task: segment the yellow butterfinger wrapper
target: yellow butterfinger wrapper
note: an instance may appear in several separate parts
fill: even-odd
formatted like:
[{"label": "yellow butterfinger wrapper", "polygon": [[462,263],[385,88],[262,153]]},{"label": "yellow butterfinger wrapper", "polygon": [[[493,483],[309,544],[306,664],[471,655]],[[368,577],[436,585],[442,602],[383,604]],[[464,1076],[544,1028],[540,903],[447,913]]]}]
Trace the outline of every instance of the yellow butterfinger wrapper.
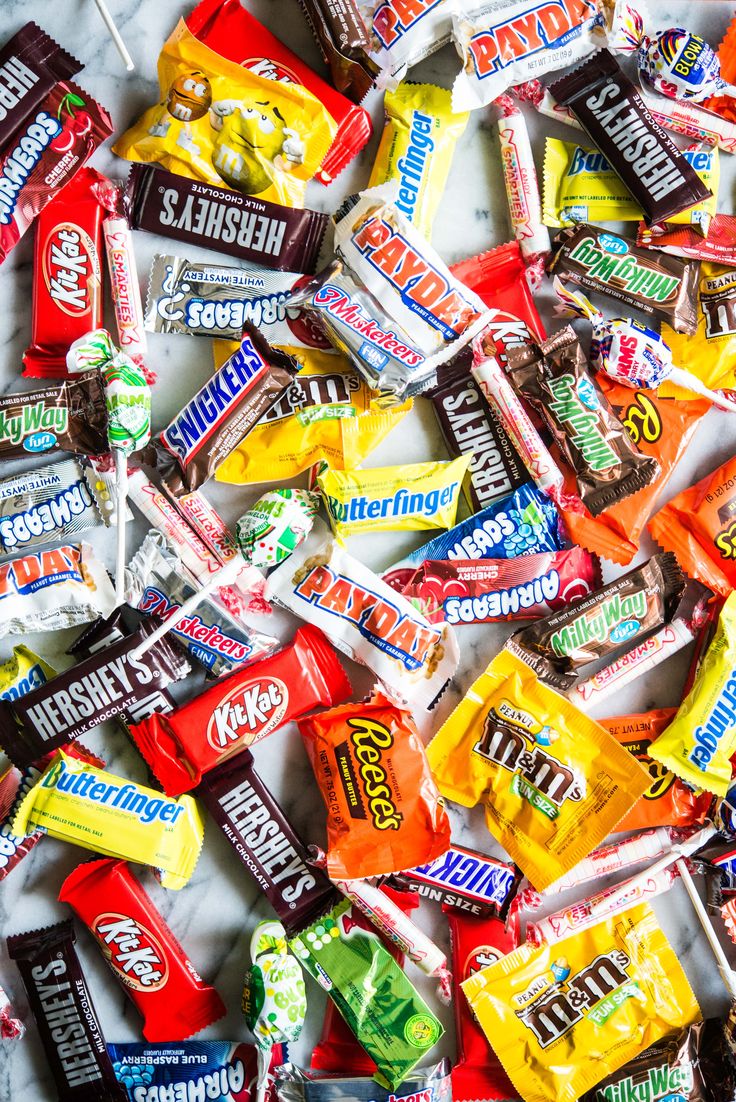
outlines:
[{"label": "yellow butterfinger wrapper", "polygon": [[431,235],[435,216],[444,192],[456,143],[466,128],[469,112],[451,113],[451,91],[432,85],[406,82],[385,94],[384,105],[386,122],[368,186],[372,187],[395,179],[400,186],[394,204],[429,240]]},{"label": "yellow butterfinger wrapper", "polygon": [[[401,421],[412,406],[412,399],[389,409],[379,409],[375,393],[352,369],[346,356],[300,347],[285,347],[286,351],[295,356],[303,366],[284,395],[215,472],[216,481],[239,484],[289,480],[322,460],[335,469],[357,467]],[[237,342],[214,341],[215,364],[219,367],[238,346]]]},{"label": "yellow butterfinger wrapper", "polygon": [[[736,389],[736,270],[709,262],[701,262],[697,295],[697,329],[693,335],[678,334],[664,323],[661,328],[661,335],[671,350],[673,363],[693,374],[710,389]],[[693,393],[666,380],[657,390],[660,397],[693,398]]]},{"label": "yellow butterfinger wrapper", "polygon": [[11,658],[0,666],[0,699],[14,700],[45,683],[56,675],[56,671],[43,659],[24,645],[14,646]]},{"label": "yellow butterfinger wrapper", "polygon": [[648,748],[649,755],[691,785],[722,797],[726,796],[731,783],[732,767],[730,759],[736,751],[736,592],[732,592],[722,608],[715,634],[701,663],[691,689],[683,701],[670,725]]},{"label": "yellow butterfinger wrapper", "polygon": [[326,470],[319,474],[316,481],[323,498],[333,531],[340,541],[350,535],[365,532],[449,528],[454,525],[462,483],[473,456],[467,455],[451,461],[439,461],[361,470]]},{"label": "yellow butterfinger wrapper", "polygon": [[318,99],[302,85],[265,79],[246,67],[226,59],[199,41],[181,19],[159,55],[158,74],[161,94],[159,102],[147,110],[115,143],[112,150],[119,156],[136,162],[161,164],[171,172],[292,207],[304,207],[305,186],[319,168],[337,130],[337,124]]},{"label": "yellow butterfinger wrapper", "polygon": [[161,885],[172,889],[181,889],[190,879],[200,853],[204,831],[203,817],[196,801],[187,795],[172,799],[153,789],[134,783],[59,751],[37,783],[31,788],[19,806],[11,826],[13,834],[24,837],[39,829],[52,836],[104,855],[150,866],[160,871]]},{"label": "yellow butterfinger wrapper", "polygon": [[[638,221],[643,218],[643,213],[618,175],[600,151],[548,137],[545,141],[543,184],[543,221],[545,225],[555,227],[569,226],[579,222]],[[713,193],[705,200],[673,216],[667,224],[690,224],[706,237],[712,217],[716,214],[719,175],[719,156],[717,146],[710,149],[684,150],[683,155],[700,178]]]},{"label": "yellow butterfinger wrapper", "polygon": [[466,807],[483,804],[488,829],[540,892],[570,870],[606,837],[650,785],[650,775],[605,729],[540,680],[522,660],[505,650],[497,655],[444,723],[427,748],[428,759],[442,795]]},{"label": "yellow butterfinger wrapper", "polygon": [[700,1019],[700,1009],[687,979],[649,904],[642,903],[562,940],[536,947],[526,943],[461,983],[473,1011],[519,1095],[527,1102],[572,1102],[664,1036]]}]

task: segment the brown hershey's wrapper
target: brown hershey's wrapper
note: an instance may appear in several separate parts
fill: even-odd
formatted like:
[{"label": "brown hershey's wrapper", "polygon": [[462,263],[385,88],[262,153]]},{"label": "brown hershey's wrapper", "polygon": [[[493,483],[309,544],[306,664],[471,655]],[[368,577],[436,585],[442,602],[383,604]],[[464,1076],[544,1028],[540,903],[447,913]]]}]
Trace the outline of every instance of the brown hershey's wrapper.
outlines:
[{"label": "brown hershey's wrapper", "polygon": [[43,29],[33,22],[28,22],[0,48],[0,147],[4,147],[18,128],[41,103],[57,82],[70,78],[80,71],[83,65],[50,37]]},{"label": "brown hershey's wrapper", "polygon": [[659,465],[655,459],[640,452],[594,379],[574,330],[568,325],[538,346],[530,345],[512,348],[508,352],[509,377],[518,393],[535,407],[550,428],[563,454],[575,474],[580,498],[593,516],[652,482],[659,472]]},{"label": "brown hershey's wrapper", "polygon": [[155,625],[144,623],[132,634],[104,648],[15,701],[0,700],[0,744],[15,765],[24,768],[48,752],[59,748],[105,721],[127,712],[137,713],[137,705],[141,700],[150,698],[152,691],[186,676],[190,667],[176,643],[165,636],[157,642],[139,659],[132,658],[134,650],[155,630]]},{"label": "brown hershey's wrapper", "polygon": [[66,451],[78,454],[101,455],[109,451],[107,432],[108,421],[102,380],[99,371],[92,371],[59,384],[32,391],[19,392],[0,396],[0,459],[27,459],[31,456],[41,457],[52,451]]},{"label": "brown hershey's wrapper", "polygon": [[126,210],[132,227],[223,253],[276,270],[309,273],[314,272],[320,247],[328,222],[326,214],[307,209],[294,209],[173,174],[152,166],[133,165],[128,176],[125,200]]},{"label": "brown hershey's wrapper", "polygon": [[375,74],[372,65],[364,51],[370,46],[370,37],[361,16],[356,0],[299,0],[302,10],[331,74],[333,83],[337,89],[356,103],[360,103],[374,84]]},{"label": "brown hershey's wrapper", "polygon": [[571,605],[535,622],[514,635],[509,641],[512,650],[534,668],[542,680],[561,688],[568,688],[578,668],[609,656],[624,646],[629,647],[672,620],[685,588],[686,580],[673,553],[666,552],[655,555],[643,564]]},{"label": "brown hershey's wrapper", "polygon": [[700,267],[698,262],[640,247],[633,241],[592,225],[582,223],[562,230],[553,239],[553,251],[546,264],[547,274],[559,276],[563,282],[579,285],[589,291],[611,297],[632,308],[665,321],[677,332],[694,334],[697,328],[697,295]]},{"label": "brown hershey's wrapper", "polygon": [[569,108],[641,207],[647,224],[666,222],[680,212],[707,198],[712,194],[668,135],[651,115],[635,86],[624,73],[611,53],[604,48],[574,70],[554,82],[549,91],[558,103]]},{"label": "brown hershey's wrapper", "polygon": [[74,945],[75,935],[72,921],[68,919],[55,925],[7,937],[8,954],[18,966],[57,1090],[60,1102],[127,1102],[127,1090],[117,1081],[96,1012]]},{"label": "brown hershey's wrapper", "polygon": [[337,902],[339,894],[324,872],[309,862],[306,847],[255,770],[253,756],[247,749],[206,774],[196,790],[238,857],[254,878],[281,920],[289,936],[293,936]]}]

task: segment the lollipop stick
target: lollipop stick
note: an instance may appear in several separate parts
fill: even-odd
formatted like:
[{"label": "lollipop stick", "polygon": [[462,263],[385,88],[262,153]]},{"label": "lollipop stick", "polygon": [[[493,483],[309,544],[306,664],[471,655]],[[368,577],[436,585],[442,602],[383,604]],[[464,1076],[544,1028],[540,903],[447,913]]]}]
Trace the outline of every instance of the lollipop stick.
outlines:
[{"label": "lollipop stick", "polygon": [[736,412],[736,403],[731,402],[714,391],[708,388],[689,372],[677,367],[673,367],[667,377],[667,381],[681,386],[710,399],[714,406],[727,412]]},{"label": "lollipop stick", "polygon": [[116,549],[115,593],[117,606],[123,604],[125,599],[126,536],[128,479],[127,468],[127,458],[123,449],[113,449],[115,465],[116,483],[117,540]]},{"label": "lollipop stick", "polygon": [[710,919],[704,907],[685,861],[681,859],[676,863],[681,879],[686,889],[714,955],[722,978],[731,998],[736,1000],[736,976],[730,966],[718,939]]},{"label": "lollipop stick", "polygon": [[266,1094],[269,1081],[269,1069],[271,1061],[271,1048],[264,1050],[259,1044],[257,1048],[257,1063],[258,1073],[256,1095],[255,1102],[265,1102]]},{"label": "lollipop stick", "polygon": [[119,32],[115,24],[104,0],[95,0],[95,3],[102,18],[111,36],[120,56],[128,71],[134,71],[135,65]]}]

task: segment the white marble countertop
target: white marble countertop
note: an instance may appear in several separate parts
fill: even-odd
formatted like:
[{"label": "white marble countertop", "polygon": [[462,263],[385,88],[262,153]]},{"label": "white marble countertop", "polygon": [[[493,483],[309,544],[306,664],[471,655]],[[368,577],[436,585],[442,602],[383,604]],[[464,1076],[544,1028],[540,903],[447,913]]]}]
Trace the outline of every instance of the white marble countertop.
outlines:
[{"label": "white marble countertop", "polygon": [[[228,1015],[202,1036],[233,1039],[248,1039],[239,1004],[249,936],[256,921],[269,915],[268,905],[212,821],[208,819],[203,854],[190,884],[180,892],[164,892],[147,872],[141,879],[200,972],[217,986],[228,1007]],[[184,11],[179,0],[108,0],[137,66],[133,74],[126,74],[92,0],[30,1],[4,0],[0,7],[0,42],[33,18],[86,64],[77,80],[110,110],[118,133],[157,99],[156,59],[164,40]],[[458,146],[433,242],[450,263],[509,239],[506,201],[501,179],[495,123],[489,111],[475,112]],[[0,886],[0,977],[24,1018],[29,1019],[19,975],[6,953],[4,936],[60,920],[70,912],[56,898],[63,879],[88,853],[46,838]],[[324,812],[297,729],[292,724],[257,746],[256,766],[309,841],[324,841]],[[33,236],[29,233],[0,271],[0,294],[5,305],[0,314],[0,391],[23,389],[31,384],[20,380],[21,354],[29,342]],[[154,427],[161,427],[212,372],[210,345],[205,339],[150,336],[150,363],[160,375],[154,394]],[[684,890],[678,885],[654,904],[706,1014],[724,1009],[727,1000],[714,963]],[[25,1041],[0,1047],[0,1102],[45,1102],[57,1096],[31,1020]],[[78,948],[108,1040],[141,1040],[138,1017],[84,929],[78,923]],[[736,418],[711,411],[664,492],[669,497],[721,463],[736,450]],[[369,465],[417,461],[446,455],[429,403],[418,402],[410,420],[371,456]],[[507,627],[463,627],[461,666],[451,688],[428,723],[427,732],[433,731],[498,649],[508,631]],[[672,659],[615,700],[617,713],[678,704],[688,653]],[[295,0],[249,0],[249,9],[321,72],[323,67]],[[380,97],[373,93],[367,101],[376,122],[376,135],[360,156],[329,189],[310,184],[307,205],[329,211],[347,194],[366,185],[382,124]],[[670,25],[685,25],[718,43],[733,13],[733,4],[716,1],[653,3]],[[144,781],[144,765],[123,734],[108,724],[85,740],[104,752],[111,770]],[[383,568],[421,540],[418,534],[360,538],[350,547],[373,568]],[[306,1064],[322,1023],[324,993],[308,980],[308,1025],[290,1053],[295,1061]],[[451,807],[454,840],[498,852],[483,825],[480,809],[470,813]],[[234,521],[261,491],[212,485],[206,492],[228,521]],[[448,47],[412,72],[412,77],[449,86],[458,60]],[[75,631],[25,639],[51,662],[60,664]],[[733,212],[736,158],[723,155],[719,210]],[[163,240],[140,232],[134,239],[142,280],[154,253],[167,245]],[[567,127],[528,115],[536,151],[541,154],[541,135],[571,136]],[[93,157],[92,165],[122,180],[128,166],[111,155],[108,144]],[[448,941],[440,913],[423,904],[419,922],[441,942]],[[96,530],[91,539],[111,569],[114,562],[114,538]],[[436,1054],[455,1054],[450,1010],[438,1009],[448,1029]],[[276,613],[270,622],[284,640],[291,636],[295,621],[285,613]],[[348,664],[358,693],[371,685],[367,672]],[[146,529],[140,518],[129,529],[129,548],[137,547]],[[429,984],[412,968],[411,977],[435,1005]],[[6,660],[17,637],[0,642],[0,661]],[[736,966],[736,950],[723,935],[728,954]],[[549,321],[548,294],[541,297],[545,321]],[[653,548],[645,539],[639,558],[647,558]]]}]

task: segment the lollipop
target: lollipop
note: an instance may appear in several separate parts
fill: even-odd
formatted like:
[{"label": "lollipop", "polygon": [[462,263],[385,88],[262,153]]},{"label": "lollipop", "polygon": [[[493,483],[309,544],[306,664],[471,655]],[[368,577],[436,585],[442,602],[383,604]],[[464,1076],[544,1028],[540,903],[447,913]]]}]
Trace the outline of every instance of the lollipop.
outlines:
[{"label": "lollipop", "polygon": [[593,366],[624,385],[634,388],[655,389],[666,380],[706,397],[718,408],[736,413],[736,406],[718,393],[705,387],[697,377],[684,369],[673,365],[671,350],[659,334],[633,319],[621,318],[606,319],[582,293],[572,291],[555,276],[553,283],[554,289],[561,301],[566,312],[590,320],[593,330],[590,357]]},{"label": "lollipop", "polygon": [[116,479],[117,547],[115,581],[117,603],[122,604],[124,600],[125,539],[127,484],[127,457],[147,444],[151,433],[151,395],[142,370],[113,344],[110,334],[104,328],[92,331],[72,344],[67,354],[67,367],[70,372],[80,372],[97,368],[103,375],[108,421],[108,440],[114,456]]},{"label": "lollipop", "polygon": [[300,1036],[306,1013],[306,998],[304,981],[300,964],[288,951],[285,929],[278,920],[265,920],[256,925],[250,944],[250,953],[253,963],[245,976],[242,1000],[242,1008],[248,1025],[254,1034],[257,1051],[258,1077],[255,1102],[263,1102],[268,1084],[268,1073],[271,1060],[271,1049],[277,1044],[294,1041]]},{"label": "lollipop", "polygon": [[303,489],[278,488],[264,494],[237,522],[236,531],[237,541],[244,559],[254,567],[272,567],[282,562],[301,544],[311,530],[319,502],[319,495]]}]

